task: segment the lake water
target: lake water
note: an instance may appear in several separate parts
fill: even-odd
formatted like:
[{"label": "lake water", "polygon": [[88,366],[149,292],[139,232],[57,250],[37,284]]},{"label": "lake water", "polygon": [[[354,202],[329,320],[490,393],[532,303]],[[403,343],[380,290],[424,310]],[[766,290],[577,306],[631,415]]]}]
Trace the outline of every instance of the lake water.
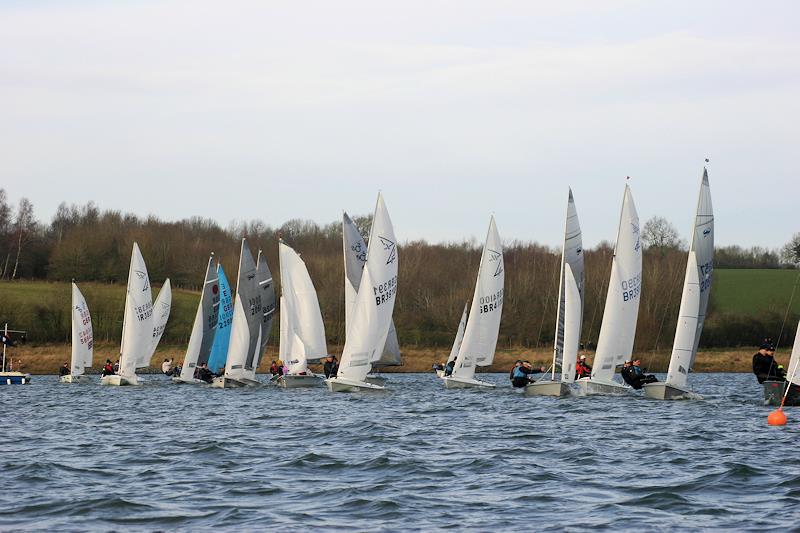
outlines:
[{"label": "lake water", "polygon": [[661,402],[635,397],[526,398],[509,388],[505,374],[481,375],[501,386],[496,390],[445,390],[433,374],[395,374],[383,394],[331,394],[324,388],[286,391],[275,388],[224,390],[168,384],[163,376],[150,376],[147,386],[122,388],[57,384],[56,376],[36,376],[32,386],[1,386],[3,433],[0,439],[0,530],[306,530],[421,531],[452,529],[480,531],[679,530],[723,529],[784,532],[800,526],[800,408],[788,408],[789,424],[782,428],[767,427],[766,418],[772,408],[761,405],[761,390],[752,375],[694,374],[690,382],[705,400]]}]

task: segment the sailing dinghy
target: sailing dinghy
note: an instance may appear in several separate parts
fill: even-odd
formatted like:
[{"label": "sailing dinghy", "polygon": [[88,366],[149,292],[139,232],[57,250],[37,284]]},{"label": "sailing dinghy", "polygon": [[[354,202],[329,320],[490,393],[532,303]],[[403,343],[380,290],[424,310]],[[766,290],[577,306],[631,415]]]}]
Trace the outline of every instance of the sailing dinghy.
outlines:
[{"label": "sailing dinghy", "polygon": [[642,247],[640,239],[639,221],[630,187],[626,184],[613,258],[607,298],[591,377],[578,379],[577,383],[583,393],[598,394],[620,394],[628,392],[632,389],[613,380],[616,368],[632,355],[641,292],[642,270]]},{"label": "sailing dinghy", "polygon": [[446,388],[494,388],[496,385],[474,379],[476,365],[488,367],[492,363],[497,342],[502,311],[504,284],[504,267],[501,240],[492,216],[482,254],[474,293],[468,318],[452,374],[442,378]]},{"label": "sailing dinghy", "polygon": [[[462,343],[468,315],[469,301],[465,305],[457,330],[453,345],[451,351],[445,364],[445,369],[449,363],[450,363],[456,359]],[[445,370],[436,370],[437,377],[442,378],[445,376]]]},{"label": "sailing dinghy", "polygon": [[646,397],[659,400],[680,399],[700,399],[701,397],[687,389],[688,372],[693,368],[708,304],[712,280],[714,244],[714,218],[707,169],[704,168],[695,217],[692,240],[689,252],[676,332],[667,377],[665,382],[648,383],[643,386]]},{"label": "sailing dinghy", "polygon": [[321,377],[308,370],[308,361],[321,359],[327,356],[327,350],[324,326],[316,291],[303,260],[293,249],[280,240],[279,245],[279,261],[281,285],[279,357],[289,370],[277,379],[277,384],[285,388],[311,387],[321,383]]},{"label": "sailing dinghy", "polygon": [[92,366],[93,352],[93,334],[91,316],[85,299],[75,283],[72,282],[72,310],[71,314],[72,328],[72,343],[70,373],[59,378],[60,383],[86,383],[90,382],[89,376],[85,375],[85,368]]},{"label": "sailing dinghy", "polygon": [[249,376],[245,368],[248,362],[252,363],[256,353],[261,348],[261,322],[263,314],[263,306],[259,290],[256,272],[256,265],[245,239],[243,237],[240,252],[239,268],[230,337],[230,341],[224,375],[213,379],[212,387],[219,388],[232,388],[248,386]]},{"label": "sailing dinghy", "polygon": [[101,377],[101,384],[114,386],[139,385],[140,381],[135,372],[140,362],[149,358],[153,344],[153,307],[150,283],[145,263],[137,243],[134,242],[131,257],[124,312],[122,337],[118,373]]},{"label": "sailing dinghy", "polygon": [[374,358],[384,350],[391,325],[391,319],[396,299],[398,267],[399,258],[393,226],[381,194],[379,193],[373,218],[366,258],[352,311],[352,320],[349,324],[342,356],[337,375],[325,381],[331,392],[376,391],[385,390],[383,386],[366,382]]},{"label": "sailing dinghy", "polygon": [[[525,391],[526,396],[542,395],[553,396],[565,396],[570,394],[571,386],[575,379],[577,356],[582,323],[583,313],[584,257],[582,245],[582,234],[571,188],[569,191],[562,252],[554,352],[550,380],[540,380],[526,386]],[[561,368],[561,380],[556,382],[556,368],[559,364]]]},{"label": "sailing dinghy", "polygon": [[202,290],[186,353],[180,375],[172,378],[172,382],[179,384],[183,383],[202,384],[207,382],[194,377],[196,369],[203,364],[207,364],[214,340],[215,332],[218,321],[218,313],[220,302],[220,293],[217,272],[214,266],[214,257],[213,252],[208,261]]},{"label": "sailing dinghy", "polygon": [[[356,224],[345,212],[343,216],[343,251],[345,275],[344,279],[345,291],[345,338],[352,319],[353,312],[367,254],[367,246]],[[385,367],[402,365],[399,343],[394,323],[392,319],[383,350],[374,354],[371,366],[375,369]],[[378,385],[385,385],[386,378],[372,374],[367,374],[365,381]]]},{"label": "sailing dinghy", "polygon": [[[780,381],[768,380],[763,382],[763,386],[766,405],[781,406],[800,406],[800,323],[798,323],[796,333],[788,367],[788,373],[785,381]],[[789,387],[788,391],[785,389]]]}]

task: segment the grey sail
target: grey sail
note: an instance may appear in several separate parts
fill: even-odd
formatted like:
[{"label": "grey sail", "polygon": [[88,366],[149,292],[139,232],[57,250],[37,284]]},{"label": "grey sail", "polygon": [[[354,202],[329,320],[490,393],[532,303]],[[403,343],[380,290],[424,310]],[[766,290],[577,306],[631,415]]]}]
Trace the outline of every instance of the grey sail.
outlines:
[{"label": "grey sail", "polygon": [[[562,360],[564,343],[565,313],[565,265],[569,265],[576,281],[581,302],[580,313],[582,318],[584,278],[584,256],[582,246],[582,234],[572,192],[570,188],[569,191],[560,271],[559,295],[556,326],[553,367],[553,375],[555,371],[555,365]],[[580,328],[577,336],[580,338]]]},{"label": "grey sail", "polygon": [[266,259],[262,251],[259,251],[257,262],[256,275],[261,304],[260,331],[260,347],[254,352],[254,356],[247,367],[249,369],[256,369],[259,363],[268,342],[272,327],[272,322],[276,307],[276,296],[274,286],[273,278],[268,266]]},{"label": "grey sail", "polygon": [[[347,332],[351,326],[352,311],[360,284],[364,265],[367,259],[367,246],[357,226],[345,212],[343,218],[343,245],[345,272],[345,327]],[[392,319],[381,356],[372,362],[372,367],[398,366],[402,364],[400,347],[394,323]]]},{"label": "grey sail", "polygon": [[704,167],[698,202],[693,235],[690,251],[694,252],[696,257],[700,287],[700,293],[697,326],[694,339],[692,355],[688,368],[693,369],[709,301],[713,272],[714,238],[714,217],[707,169]]},{"label": "grey sail", "polygon": [[245,239],[243,238],[240,255],[239,272],[237,284],[236,302],[241,310],[235,309],[233,327],[237,330],[232,330],[228,361],[233,371],[252,370],[255,353],[259,348],[260,326],[262,318],[262,303],[257,284],[256,265]]}]

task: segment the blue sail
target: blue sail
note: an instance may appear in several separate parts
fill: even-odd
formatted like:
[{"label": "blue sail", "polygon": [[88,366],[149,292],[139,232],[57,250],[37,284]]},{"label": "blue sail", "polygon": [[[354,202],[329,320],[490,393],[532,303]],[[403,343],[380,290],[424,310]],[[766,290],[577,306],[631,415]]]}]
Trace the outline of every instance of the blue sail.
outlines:
[{"label": "blue sail", "polygon": [[213,372],[217,372],[225,367],[230,337],[233,312],[233,302],[231,289],[221,264],[217,268],[220,291],[220,301],[217,326],[210,356],[209,355],[208,368]]}]

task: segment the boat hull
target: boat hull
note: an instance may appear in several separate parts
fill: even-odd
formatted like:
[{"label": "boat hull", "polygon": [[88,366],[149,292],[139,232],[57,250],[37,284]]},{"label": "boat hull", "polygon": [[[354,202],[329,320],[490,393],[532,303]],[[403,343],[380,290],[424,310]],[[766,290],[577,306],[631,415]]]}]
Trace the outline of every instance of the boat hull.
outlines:
[{"label": "boat hull", "polygon": [[365,382],[375,385],[379,386],[384,387],[388,379],[384,377],[375,375],[367,375],[365,378]]},{"label": "boat hull", "polygon": [[[786,389],[787,382],[775,381],[764,381],[763,385],[765,405],[780,406]],[[792,384],[783,406],[800,406],[800,388],[796,385]]]},{"label": "boat hull", "polygon": [[60,376],[59,383],[76,384],[80,383],[81,384],[85,384],[92,382],[89,376],[84,374],[82,375],[68,375]]},{"label": "boat hull", "polygon": [[643,384],[644,396],[651,399],[664,400],[697,399],[703,399],[698,395],[688,390],[668,384],[664,382],[654,382],[654,383]]},{"label": "boat hull", "polygon": [[327,379],[325,382],[331,392],[374,392],[385,391],[384,387],[370,383],[344,379],[336,377]]},{"label": "boat hull", "polygon": [[248,386],[247,384],[242,381],[227,377],[222,376],[214,378],[211,384],[211,388],[240,388]]},{"label": "boat hull", "polygon": [[584,394],[589,395],[622,395],[627,394],[632,390],[631,388],[612,381],[609,382],[594,380],[590,378],[582,378],[576,382],[580,391]]},{"label": "boat hull", "polygon": [[320,384],[320,376],[310,374],[308,375],[286,375],[280,376],[277,380],[278,386],[289,389],[292,388],[300,388],[315,387]]},{"label": "boat hull", "polygon": [[194,378],[190,378],[185,380],[179,377],[173,377],[170,381],[174,384],[196,384],[200,385],[205,384],[209,384],[202,380]]},{"label": "boat hull", "polygon": [[31,375],[26,373],[18,372],[0,372],[0,385],[23,385],[30,384],[31,380]]},{"label": "boat hull", "polygon": [[141,384],[136,377],[127,377],[114,374],[116,375],[109,375],[101,377],[100,381],[101,385],[110,386],[137,386]]},{"label": "boat hull", "polygon": [[452,375],[442,378],[446,389],[480,388],[496,388],[496,385],[491,383],[481,381],[474,378],[460,378]]},{"label": "boat hull", "polygon": [[571,395],[571,388],[568,383],[556,381],[539,381],[527,385],[524,390],[525,396],[543,396],[562,397]]},{"label": "boat hull", "polygon": [[443,370],[437,370],[435,371],[438,378],[443,378],[445,375],[445,371]]}]

